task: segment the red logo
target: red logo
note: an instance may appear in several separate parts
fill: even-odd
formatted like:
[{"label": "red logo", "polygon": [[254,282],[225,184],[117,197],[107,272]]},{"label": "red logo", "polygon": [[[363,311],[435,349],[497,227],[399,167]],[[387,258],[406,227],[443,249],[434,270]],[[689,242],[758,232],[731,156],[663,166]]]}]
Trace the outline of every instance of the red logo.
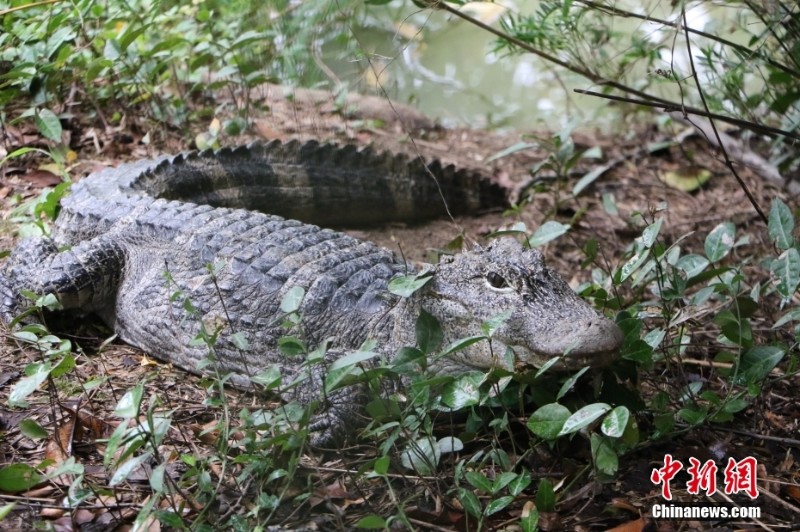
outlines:
[{"label": "red logo", "polygon": [[664,466],[659,469],[653,469],[650,478],[654,485],[662,484],[662,497],[667,500],[672,500],[672,495],[670,489],[670,482],[679,471],[683,468],[683,464],[679,461],[673,459],[671,454],[666,454],[664,458]]},{"label": "red logo", "polygon": [[[758,495],[757,478],[757,460],[753,457],[748,457],[738,461],[730,457],[724,471],[724,493],[729,495],[744,492],[752,499],[756,499]],[[718,467],[711,459],[702,464],[697,458],[689,458],[690,465],[686,470],[690,477],[686,487],[689,494],[697,495],[703,492],[710,496],[717,492],[717,477]],[[666,500],[673,500],[669,482],[684,468],[682,461],[674,460],[671,454],[665,454],[663,466],[652,470],[650,480],[656,485],[661,485],[662,497]]]}]

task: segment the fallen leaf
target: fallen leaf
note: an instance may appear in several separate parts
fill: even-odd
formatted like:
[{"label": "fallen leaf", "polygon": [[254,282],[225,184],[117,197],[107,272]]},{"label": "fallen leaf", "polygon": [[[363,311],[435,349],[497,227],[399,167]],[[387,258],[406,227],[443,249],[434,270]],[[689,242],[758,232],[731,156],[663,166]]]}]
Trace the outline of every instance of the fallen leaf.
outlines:
[{"label": "fallen leaf", "polygon": [[270,140],[275,139],[279,139],[283,140],[285,137],[285,135],[272,127],[266,120],[256,119],[253,124],[255,128],[258,133],[262,138]]},{"label": "fallen leaf", "polygon": [[72,518],[75,523],[80,525],[88,523],[94,520],[95,516],[94,512],[83,508],[79,508],[73,512]]},{"label": "fallen leaf", "polygon": [[61,508],[43,508],[40,513],[40,516],[50,519],[55,519],[64,516],[65,510]]},{"label": "fallen leaf", "polygon": [[190,429],[200,441],[208,445],[213,445],[217,443],[219,438],[218,422],[214,420],[203,425],[193,424],[189,425]]},{"label": "fallen leaf", "polygon": [[688,169],[681,173],[676,171],[662,172],[657,173],[659,180],[671,187],[686,192],[690,192],[699,188],[707,182],[711,176],[711,172],[705,169]]},{"label": "fallen leaf", "polygon": [[800,486],[792,485],[786,485],[783,490],[786,495],[793,499],[796,503],[800,504]]},{"label": "fallen leaf", "polygon": [[66,460],[72,453],[72,444],[79,424],[77,424],[74,416],[70,413],[67,417],[63,419],[61,424],[57,426],[52,437],[47,441],[45,452],[45,458],[55,462],[54,467]]},{"label": "fallen leaf", "polygon": [[159,362],[150,358],[146,355],[143,354],[139,365],[144,367],[147,366],[158,366]]},{"label": "fallen leaf", "polygon": [[33,186],[39,188],[51,187],[60,184],[62,181],[59,176],[49,171],[39,169],[41,170],[31,170],[25,174],[24,179],[29,182]]},{"label": "fallen leaf", "polygon": [[118,425],[118,423],[113,421],[111,422],[106,421],[98,416],[84,410],[80,410],[78,413],[78,417],[81,425],[81,430],[89,432],[89,436],[93,439],[103,439],[111,436],[111,435]]},{"label": "fallen leaf", "polygon": [[634,521],[630,521],[622,524],[609,530],[608,532],[641,532],[646,525],[644,518],[640,518]]},{"label": "fallen leaf", "polygon": [[619,498],[614,498],[611,502],[611,507],[628,511],[632,513],[638,514],[639,510],[632,504],[626,500]]}]

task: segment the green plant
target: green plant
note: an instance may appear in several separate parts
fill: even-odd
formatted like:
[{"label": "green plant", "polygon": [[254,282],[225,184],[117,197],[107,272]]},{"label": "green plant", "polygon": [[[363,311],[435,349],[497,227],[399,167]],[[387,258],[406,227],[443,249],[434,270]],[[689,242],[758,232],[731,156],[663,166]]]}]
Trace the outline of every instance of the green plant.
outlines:
[{"label": "green plant", "polygon": [[[0,123],[18,124],[32,119],[45,138],[58,145],[62,140],[62,125],[77,119],[95,121],[106,127],[117,126],[132,109],[163,125],[184,126],[189,119],[211,119],[220,111],[203,96],[228,93],[227,102],[219,105],[232,107],[233,115],[220,125],[223,132],[234,136],[248,127],[251,108],[250,90],[267,81],[311,85],[325,78],[314,59],[326,42],[339,40],[345,54],[349,50],[341,37],[347,31],[348,17],[357,7],[355,3],[339,3],[335,9],[318,2],[295,4],[281,0],[264,4],[242,1],[231,4],[208,1],[189,5],[179,2],[134,0],[130,2],[98,3],[91,0],[72,2],[48,2],[16,7],[0,4],[1,21],[0,50]],[[87,113],[76,117],[70,110],[79,106]]]},{"label": "green plant", "polygon": [[[753,265],[751,259],[741,257],[736,262],[728,260],[732,251],[748,243],[747,237],[736,239],[734,223],[725,222],[714,227],[705,238],[704,254],[682,252],[680,240],[667,247],[657,239],[663,222],[659,217],[647,225],[632,247],[628,261],[612,274],[614,284],[629,283],[642,297],[648,288],[655,298],[638,300],[619,319],[631,341],[628,345],[626,356],[646,369],[656,364],[677,368],[686,354],[696,347],[695,333],[685,315],[685,308],[707,309],[701,315],[715,314],[713,321],[718,326],[716,370],[728,382],[723,390],[714,389],[704,379],[686,383],[674,394],[658,385],[648,407],[654,416],[654,437],[674,433],[677,421],[691,427],[710,422],[718,423],[730,421],[734,415],[748,407],[759,394],[771,372],[783,358],[797,349],[797,337],[792,345],[772,341],[760,344],[753,332],[752,322],[764,301],[777,296],[785,303],[800,283],[800,267],[795,241],[787,237],[793,226],[793,219],[787,206],[776,198],[770,215],[769,232],[783,251],[779,257],[765,262],[775,276],[776,281],[748,283],[745,267]],[[790,311],[775,324],[779,327],[796,318],[796,311]],[[797,368],[794,354],[788,368]]]},{"label": "green plant", "polygon": [[[601,91],[581,90],[577,92],[651,108],[664,109],[685,115],[699,115],[730,123],[767,138],[770,161],[777,169],[772,174],[794,175],[798,169],[800,154],[793,146],[800,137],[797,130],[800,123],[800,31],[797,24],[798,8],[787,4],[763,5],[752,2],[729,1],[725,5],[739,14],[733,23],[740,34],[750,38],[746,45],[730,40],[720,27],[697,28],[702,22],[690,18],[704,8],[678,3],[667,9],[662,6],[645,7],[651,12],[642,13],[591,0],[554,0],[541,3],[533,13],[519,13],[509,9],[498,30],[458,8],[461,2],[416,2],[421,6],[443,10],[496,36],[496,51],[511,54],[529,53],[539,57],[558,69],[572,72],[601,87]],[[631,30],[621,31],[616,19],[647,21]],[[719,135],[714,124],[714,138]]]}]

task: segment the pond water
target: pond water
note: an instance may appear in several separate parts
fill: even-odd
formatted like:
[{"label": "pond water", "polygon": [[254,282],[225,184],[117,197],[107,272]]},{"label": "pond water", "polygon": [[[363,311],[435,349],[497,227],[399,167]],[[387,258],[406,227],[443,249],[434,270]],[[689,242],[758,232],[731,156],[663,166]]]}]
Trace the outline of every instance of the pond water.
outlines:
[{"label": "pond water", "polygon": [[[446,125],[468,125],[474,127],[529,129],[559,129],[571,121],[578,121],[584,126],[607,128],[624,127],[618,107],[601,98],[574,93],[574,88],[602,91],[583,77],[552,65],[529,53],[510,55],[496,50],[495,36],[444,11],[423,10],[406,0],[368,8],[363,22],[352,30],[365,57],[370,57],[371,69],[365,59],[331,61],[332,68],[353,90],[376,93],[378,84],[395,100],[412,104],[430,116],[436,117]],[[662,50],[652,72],[630,70],[627,79],[641,85],[650,84],[654,94],[676,100],[681,94],[676,82],[663,78],[658,71],[690,72],[684,43],[675,42],[675,56],[668,49]],[[691,27],[717,32],[722,27],[734,27],[730,22],[737,14],[731,10],[706,3],[696,5],[687,11]],[[506,0],[502,4],[475,2],[467,5],[467,13],[499,29],[499,18],[508,12],[531,13],[540,3],[519,0],[516,4]],[[675,30],[656,23],[630,18],[608,17],[616,31],[627,33],[637,31],[652,44],[670,42],[675,36]],[[674,21],[680,12],[661,2],[654,2],[651,8],[638,3],[616,2],[617,7]],[[616,61],[626,53],[626,43],[609,43],[603,55]]]}]

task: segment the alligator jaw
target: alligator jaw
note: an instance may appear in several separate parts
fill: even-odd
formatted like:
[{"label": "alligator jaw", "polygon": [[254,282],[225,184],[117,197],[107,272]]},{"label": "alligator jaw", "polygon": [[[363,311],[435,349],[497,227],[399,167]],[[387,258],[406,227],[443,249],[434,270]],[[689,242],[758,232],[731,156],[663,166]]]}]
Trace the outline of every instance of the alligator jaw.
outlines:
[{"label": "alligator jaw", "polygon": [[[613,322],[599,315],[594,319],[588,322],[580,332],[571,334],[566,332],[560,336],[564,340],[556,345],[550,345],[535,352],[523,346],[512,346],[516,358],[515,369],[520,370],[533,366],[540,367],[554,358],[559,361],[553,365],[553,369],[568,371],[580,369],[584,367],[601,368],[609,365],[619,358],[619,352],[623,342],[624,336],[620,328]],[[574,330],[576,324],[564,322],[563,326]]]}]

